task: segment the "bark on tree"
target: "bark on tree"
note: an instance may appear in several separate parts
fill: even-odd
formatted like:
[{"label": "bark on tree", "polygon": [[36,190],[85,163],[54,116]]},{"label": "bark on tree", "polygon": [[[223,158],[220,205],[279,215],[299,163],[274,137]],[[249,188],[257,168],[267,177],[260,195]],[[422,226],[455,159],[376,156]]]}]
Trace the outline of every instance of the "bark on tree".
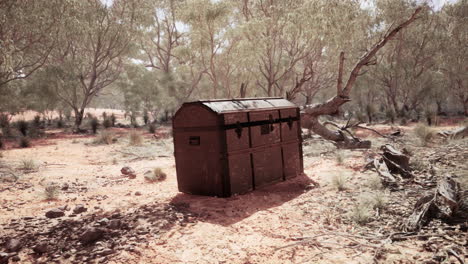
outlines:
[{"label": "bark on tree", "polygon": [[342,87],[343,73],[343,66],[345,58],[344,53],[340,53],[339,66],[337,85],[337,95],[330,99],[324,103],[310,106],[305,109],[305,114],[307,115],[310,122],[310,128],[312,131],[326,139],[339,142],[342,141],[346,141],[344,135],[338,132],[332,131],[327,128],[318,121],[319,116],[324,115],[333,115],[339,112],[340,106],[352,100],[348,97],[352,89],[360,72],[363,67],[374,63],[371,60],[379,50],[399,32],[417,19],[417,15],[422,9],[422,7],[418,7],[408,19],[384,35],[380,41],[375,44],[372,48],[361,57],[352,70],[348,79],[344,87]]}]

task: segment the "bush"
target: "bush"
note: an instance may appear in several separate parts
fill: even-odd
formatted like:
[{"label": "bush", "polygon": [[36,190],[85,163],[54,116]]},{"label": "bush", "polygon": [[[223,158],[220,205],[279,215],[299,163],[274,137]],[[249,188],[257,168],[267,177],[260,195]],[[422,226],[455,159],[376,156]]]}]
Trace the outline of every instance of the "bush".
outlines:
[{"label": "bush", "polygon": [[109,118],[105,118],[107,119],[104,119],[103,124],[104,128],[108,128],[112,127],[112,122]]},{"label": "bush", "polygon": [[37,169],[37,166],[33,159],[25,159],[21,161],[21,165],[20,169],[27,171],[33,171]]},{"label": "bush", "polygon": [[114,127],[116,123],[116,117],[114,113],[112,113],[110,117],[111,123],[112,123],[112,127]]},{"label": "bush", "polygon": [[29,138],[25,136],[21,137],[18,141],[18,146],[21,148],[27,148],[31,146],[31,143]]},{"label": "bush", "polygon": [[153,134],[156,132],[156,125],[154,123],[150,123],[152,124],[149,124],[148,129],[149,132]]},{"label": "bush", "polygon": [[41,119],[40,115],[35,115],[34,117],[33,124],[35,127],[39,127],[41,124]]},{"label": "bush", "polygon": [[343,191],[347,189],[346,186],[346,178],[343,174],[339,173],[339,174],[334,175],[332,179],[332,185],[339,191]]},{"label": "bush", "polygon": [[44,189],[44,196],[45,200],[49,201],[51,200],[55,200],[58,198],[59,194],[59,186],[55,184],[48,184]]},{"label": "bush", "polygon": [[61,119],[60,118],[57,122],[57,128],[63,128],[64,126],[64,121]]},{"label": "bush", "polygon": [[27,121],[23,120],[21,120],[17,122],[16,125],[17,128],[23,136],[27,136],[28,129],[29,125]]},{"label": "bush", "polygon": [[106,131],[102,131],[95,139],[93,142],[95,144],[105,144],[109,145],[115,142],[116,140],[115,136],[112,132]]},{"label": "bush", "polygon": [[10,126],[10,123],[8,115],[1,113],[0,114],[0,127],[5,128]]},{"label": "bush", "polygon": [[99,126],[99,120],[95,117],[93,117],[90,122],[90,125],[94,134],[98,133],[97,132],[97,130]]},{"label": "bush", "polygon": [[361,203],[357,203],[359,204],[355,204],[351,212],[350,211],[350,216],[351,220],[358,224],[362,225],[369,222],[372,216],[372,212],[369,207],[365,204]]},{"label": "bush", "polygon": [[107,113],[104,111],[102,114],[103,121],[104,120],[108,119],[107,118]]},{"label": "bush", "polygon": [[152,171],[147,172],[144,176],[145,180],[151,183],[162,181],[164,181],[167,177],[166,173],[164,173],[162,169],[158,167],[159,168],[156,168]]},{"label": "bush", "polygon": [[137,145],[141,145],[143,142],[143,138],[141,134],[134,130],[129,133],[129,144],[133,146]]},{"label": "bush", "polygon": [[369,194],[364,194],[360,199],[360,203],[361,203],[370,208],[377,209],[385,209],[388,202],[387,195],[389,194],[386,192],[380,191],[376,191],[378,192],[367,193]]},{"label": "bush", "polygon": [[419,124],[413,129],[413,133],[418,137],[421,142],[422,145],[425,146],[432,140],[435,134],[433,130],[425,125],[421,124]]}]

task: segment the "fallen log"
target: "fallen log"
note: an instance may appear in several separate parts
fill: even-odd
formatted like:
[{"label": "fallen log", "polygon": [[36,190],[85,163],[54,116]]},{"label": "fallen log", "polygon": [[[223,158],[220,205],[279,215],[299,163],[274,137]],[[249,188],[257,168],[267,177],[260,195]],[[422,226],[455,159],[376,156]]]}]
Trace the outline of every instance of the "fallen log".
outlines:
[{"label": "fallen log", "polygon": [[434,193],[421,198],[416,204],[412,214],[410,215],[405,224],[405,229],[408,231],[416,231],[429,222],[434,218],[445,219],[449,219],[456,214],[458,208],[459,196],[459,183],[449,177],[444,177],[438,184]]},{"label": "fallen log", "polygon": [[390,171],[394,173],[398,173],[403,177],[408,178],[413,177],[413,175],[410,171],[409,160],[409,156],[404,154],[401,152],[397,150],[392,146],[388,144],[382,146],[381,149],[383,152],[382,156],[384,160]]},{"label": "fallen log", "polygon": [[437,133],[440,137],[441,136],[445,138],[456,139],[461,139],[467,137],[468,137],[468,126],[464,126],[466,127],[461,127],[454,130],[446,131],[441,131]]}]

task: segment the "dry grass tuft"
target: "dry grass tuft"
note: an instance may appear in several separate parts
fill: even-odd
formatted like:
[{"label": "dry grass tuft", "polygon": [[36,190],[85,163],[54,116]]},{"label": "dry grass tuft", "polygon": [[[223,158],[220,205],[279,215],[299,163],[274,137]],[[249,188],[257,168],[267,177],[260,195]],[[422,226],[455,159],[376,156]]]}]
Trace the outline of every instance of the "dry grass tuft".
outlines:
[{"label": "dry grass tuft", "polygon": [[93,143],[96,144],[105,144],[109,145],[115,142],[116,139],[114,134],[111,132],[107,131],[103,130],[105,131],[101,131],[98,136],[94,139]]},{"label": "dry grass tuft", "polygon": [[59,195],[59,186],[55,184],[48,184],[44,189],[44,196],[45,200],[49,201],[53,200],[57,200]]},{"label": "dry grass tuft", "polygon": [[36,170],[38,166],[36,164],[34,160],[30,159],[25,159],[21,161],[21,165],[20,168],[21,169],[25,171],[29,171],[28,172]]},{"label": "dry grass tuft", "polygon": [[363,225],[369,222],[370,222],[372,215],[372,211],[369,207],[369,206],[363,203],[359,203],[355,204],[352,210],[349,215],[352,221],[360,225]]},{"label": "dry grass tuft", "polygon": [[413,129],[413,133],[418,137],[420,141],[422,146],[427,146],[431,141],[434,137],[435,133],[434,130],[423,124],[419,124]]},{"label": "dry grass tuft", "polygon": [[145,180],[151,183],[162,181],[164,181],[167,177],[166,173],[164,172],[163,171],[161,168],[157,167],[152,171],[150,171],[144,175]]},{"label": "dry grass tuft", "polygon": [[347,177],[342,173],[338,173],[332,177],[332,181],[331,182],[333,187],[337,189],[339,191],[343,191],[347,189],[346,183],[347,181]]},{"label": "dry grass tuft", "polygon": [[143,136],[138,132],[134,130],[129,133],[129,144],[133,146],[135,146],[142,145],[143,141]]}]

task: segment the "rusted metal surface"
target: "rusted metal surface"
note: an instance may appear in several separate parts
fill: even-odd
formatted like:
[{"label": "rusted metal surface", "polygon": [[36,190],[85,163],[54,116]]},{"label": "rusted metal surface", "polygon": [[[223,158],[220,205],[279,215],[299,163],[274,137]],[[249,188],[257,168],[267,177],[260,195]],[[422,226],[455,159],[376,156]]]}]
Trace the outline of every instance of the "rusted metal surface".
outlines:
[{"label": "rusted metal surface", "polygon": [[250,191],[260,187],[294,177],[303,172],[299,108],[291,102],[281,98],[251,98],[247,99],[221,100],[203,100],[184,104],[177,112],[173,120],[174,145],[178,185],[181,192],[202,195],[225,197]]}]

